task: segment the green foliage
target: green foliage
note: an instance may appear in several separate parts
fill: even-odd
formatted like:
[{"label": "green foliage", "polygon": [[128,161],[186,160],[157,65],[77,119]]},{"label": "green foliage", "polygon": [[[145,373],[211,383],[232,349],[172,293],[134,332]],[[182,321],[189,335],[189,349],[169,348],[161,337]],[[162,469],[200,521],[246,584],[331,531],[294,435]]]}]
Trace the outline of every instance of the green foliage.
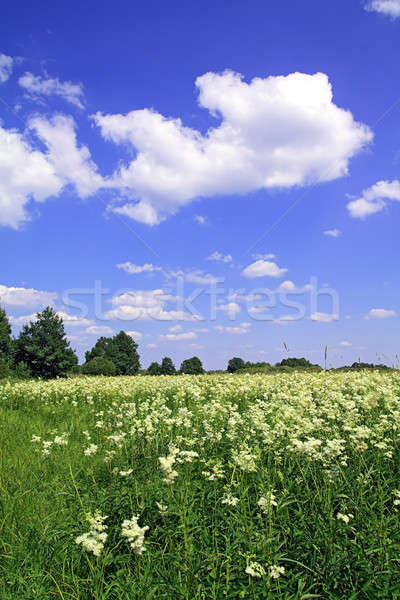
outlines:
[{"label": "green foliage", "polygon": [[161,374],[161,370],[160,365],[156,362],[152,362],[149,366],[147,370],[147,374],[149,375],[156,376]]},{"label": "green foliage", "polygon": [[192,358],[184,360],[181,365],[180,372],[183,374],[199,375],[205,373],[201,362],[198,357],[192,357]]},{"label": "green foliage", "polygon": [[31,371],[28,365],[24,362],[19,362],[15,367],[14,372],[16,377],[20,379],[26,380],[31,378]]},{"label": "green foliage", "polygon": [[165,375],[172,375],[176,374],[176,369],[174,364],[171,358],[165,356],[162,360],[160,368],[160,374]]},{"label": "green foliage", "polygon": [[281,367],[285,366],[293,368],[306,368],[314,366],[311,362],[304,358],[296,358],[292,357],[294,358],[288,358],[284,359],[279,363],[276,364],[277,367]]},{"label": "green foliage", "polygon": [[11,327],[7,317],[4,309],[0,308],[0,360],[4,360],[9,363],[11,359]]},{"label": "green foliage", "polygon": [[24,326],[15,344],[15,353],[14,360],[15,364],[22,362],[26,364],[34,377],[41,377],[48,379],[66,374],[73,366],[77,364],[77,356],[71,348],[66,338],[63,321],[52,308],[46,307],[41,313],[37,313],[36,320]]},{"label": "green foliage", "polygon": [[11,372],[9,364],[5,359],[1,358],[0,359],[0,379],[8,378],[10,376]]},{"label": "green foliage", "polygon": [[230,359],[228,363],[227,370],[228,372],[233,373],[240,370],[241,369],[245,368],[246,364],[243,359],[242,359],[238,357],[233,357],[235,358]]},{"label": "green foliage", "polygon": [[110,360],[106,358],[98,356],[90,360],[84,364],[81,368],[81,373],[85,375],[97,375],[114,376],[116,373],[116,367],[114,363]]},{"label": "green foliage", "polygon": [[140,368],[139,354],[137,353],[138,344],[134,342],[131,336],[127,335],[124,331],[120,331],[118,334],[111,338],[103,337],[99,338],[93,348],[85,353],[86,363],[95,358],[101,357],[110,360],[115,366],[117,375],[134,375],[138,373]]}]

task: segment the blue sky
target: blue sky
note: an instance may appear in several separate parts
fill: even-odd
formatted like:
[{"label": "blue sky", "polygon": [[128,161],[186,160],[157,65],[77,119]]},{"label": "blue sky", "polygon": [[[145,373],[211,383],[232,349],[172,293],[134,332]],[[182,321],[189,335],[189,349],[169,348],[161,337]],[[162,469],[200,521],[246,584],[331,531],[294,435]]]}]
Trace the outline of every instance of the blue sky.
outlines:
[{"label": "blue sky", "polygon": [[[357,360],[395,362],[399,336],[399,285],[398,272],[400,209],[400,87],[398,83],[400,40],[400,0],[351,1],[214,2],[83,3],[58,4],[42,2],[39,10],[25,1],[10,7],[0,23],[0,296],[17,334],[22,323],[50,302],[64,317],[71,343],[81,357],[102,332],[108,336],[124,328],[138,341],[143,366],[168,354],[178,364],[185,358],[197,354],[208,368],[225,368],[228,359],[236,354],[248,360],[275,362],[290,353],[323,364],[324,346],[328,345],[328,364],[339,365]],[[290,308],[289,302],[301,303],[301,308]],[[99,285],[108,292],[94,294]]]}]

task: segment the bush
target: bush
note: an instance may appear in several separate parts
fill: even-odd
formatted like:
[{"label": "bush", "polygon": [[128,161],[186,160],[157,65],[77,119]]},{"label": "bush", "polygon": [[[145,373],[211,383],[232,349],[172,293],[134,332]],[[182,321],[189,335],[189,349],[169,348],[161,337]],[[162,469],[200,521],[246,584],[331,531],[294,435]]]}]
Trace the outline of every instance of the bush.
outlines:
[{"label": "bush", "polygon": [[11,373],[9,365],[7,361],[3,359],[0,359],[0,379],[9,377]]},{"label": "bush", "polygon": [[111,360],[101,357],[97,357],[90,360],[83,365],[81,369],[82,374],[91,375],[97,375],[114,376],[116,373],[116,368],[114,364]]},{"label": "bush", "polygon": [[20,379],[27,379],[31,378],[32,375],[28,365],[24,362],[20,362],[16,365],[15,370],[15,376]]},{"label": "bush", "polygon": [[199,375],[205,373],[201,362],[198,357],[192,357],[192,358],[184,360],[181,365],[180,372],[183,374]]}]

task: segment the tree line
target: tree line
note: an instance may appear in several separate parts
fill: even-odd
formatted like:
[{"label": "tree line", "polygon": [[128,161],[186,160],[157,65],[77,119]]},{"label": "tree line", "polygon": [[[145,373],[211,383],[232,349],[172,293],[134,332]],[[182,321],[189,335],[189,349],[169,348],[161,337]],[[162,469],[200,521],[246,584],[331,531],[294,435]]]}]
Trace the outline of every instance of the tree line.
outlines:
[{"label": "tree line", "polygon": [[[85,364],[78,366],[78,358],[66,336],[63,319],[50,306],[36,314],[36,319],[23,326],[18,337],[13,338],[9,320],[4,309],[0,308],[0,378],[14,375],[20,378],[39,377],[48,379],[72,373],[80,373],[88,375],[137,375],[140,371],[140,361],[137,344],[132,337],[121,331],[113,337],[99,337],[92,349],[85,352]],[[165,357],[160,364],[153,362],[145,373],[151,375],[170,375],[178,373],[170,357]],[[197,356],[182,361],[179,373],[190,374],[203,374],[204,370],[201,361]]]}]

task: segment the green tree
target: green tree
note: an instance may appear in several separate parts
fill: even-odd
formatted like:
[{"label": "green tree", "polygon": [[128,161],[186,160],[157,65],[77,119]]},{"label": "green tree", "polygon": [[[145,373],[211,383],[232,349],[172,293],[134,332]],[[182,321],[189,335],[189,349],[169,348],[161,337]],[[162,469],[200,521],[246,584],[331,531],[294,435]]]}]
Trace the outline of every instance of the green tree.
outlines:
[{"label": "green tree", "polygon": [[311,367],[313,366],[311,362],[304,358],[286,358],[281,361],[281,362],[276,364],[276,366],[298,367],[305,368]]},{"label": "green tree", "polygon": [[101,358],[109,360],[115,365],[117,375],[132,375],[137,374],[140,368],[140,364],[139,355],[137,351],[138,345],[132,338],[123,331],[120,331],[116,336],[108,338],[103,336],[98,339],[92,349],[85,353],[86,364],[96,358]]},{"label": "green tree", "polygon": [[9,363],[11,360],[11,350],[12,346],[11,337],[11,327],[5,311],[4,309],[0,308],[0,360]]},{"label": "green tree", "polygon": [[147,370],[147,374],[149,375],[156,376],[161,374],[161,370],[160,365],[156,362],[152,362],[149,366]]},{"label": "green tree", "polygon": [[165,356],[162,360],[160,370],[160,374],[165,375],[172,375],[176,374],[176,369],[174,364],[171,358]]},{"label": "green tree", "polygon": [[198,357],[193,357],[183,361],[180,368],[180,372],[184,374],[191,374],[196,375],[203,374],[204,370],[201,362]]},{"label": "green tree", "polygon": [[52,308],[46,307],[41,313],[37,313],[36,320],[25,325],[15,343],[15,351],[14,362],[17,366],[21,362],[25,363],[34,377],[52,378],[66,373],[78,363],[77,357],[66,338],[63,321]]},{"label": "green tree", "polygon": [[227,370],[228,372],[233,373],[241,369],[245,368],[246,364],[242,359],[238,357],[233,357],[235,358],[230,359],[228,363]]},{"label": "green tree", "polygon": [[114,363],[110,360],[106,358],[102,357],[95,357],[84,364],[81,369],[82,374],[93,375],[99,375],[112,376],[116,374],[116,368]]}]

